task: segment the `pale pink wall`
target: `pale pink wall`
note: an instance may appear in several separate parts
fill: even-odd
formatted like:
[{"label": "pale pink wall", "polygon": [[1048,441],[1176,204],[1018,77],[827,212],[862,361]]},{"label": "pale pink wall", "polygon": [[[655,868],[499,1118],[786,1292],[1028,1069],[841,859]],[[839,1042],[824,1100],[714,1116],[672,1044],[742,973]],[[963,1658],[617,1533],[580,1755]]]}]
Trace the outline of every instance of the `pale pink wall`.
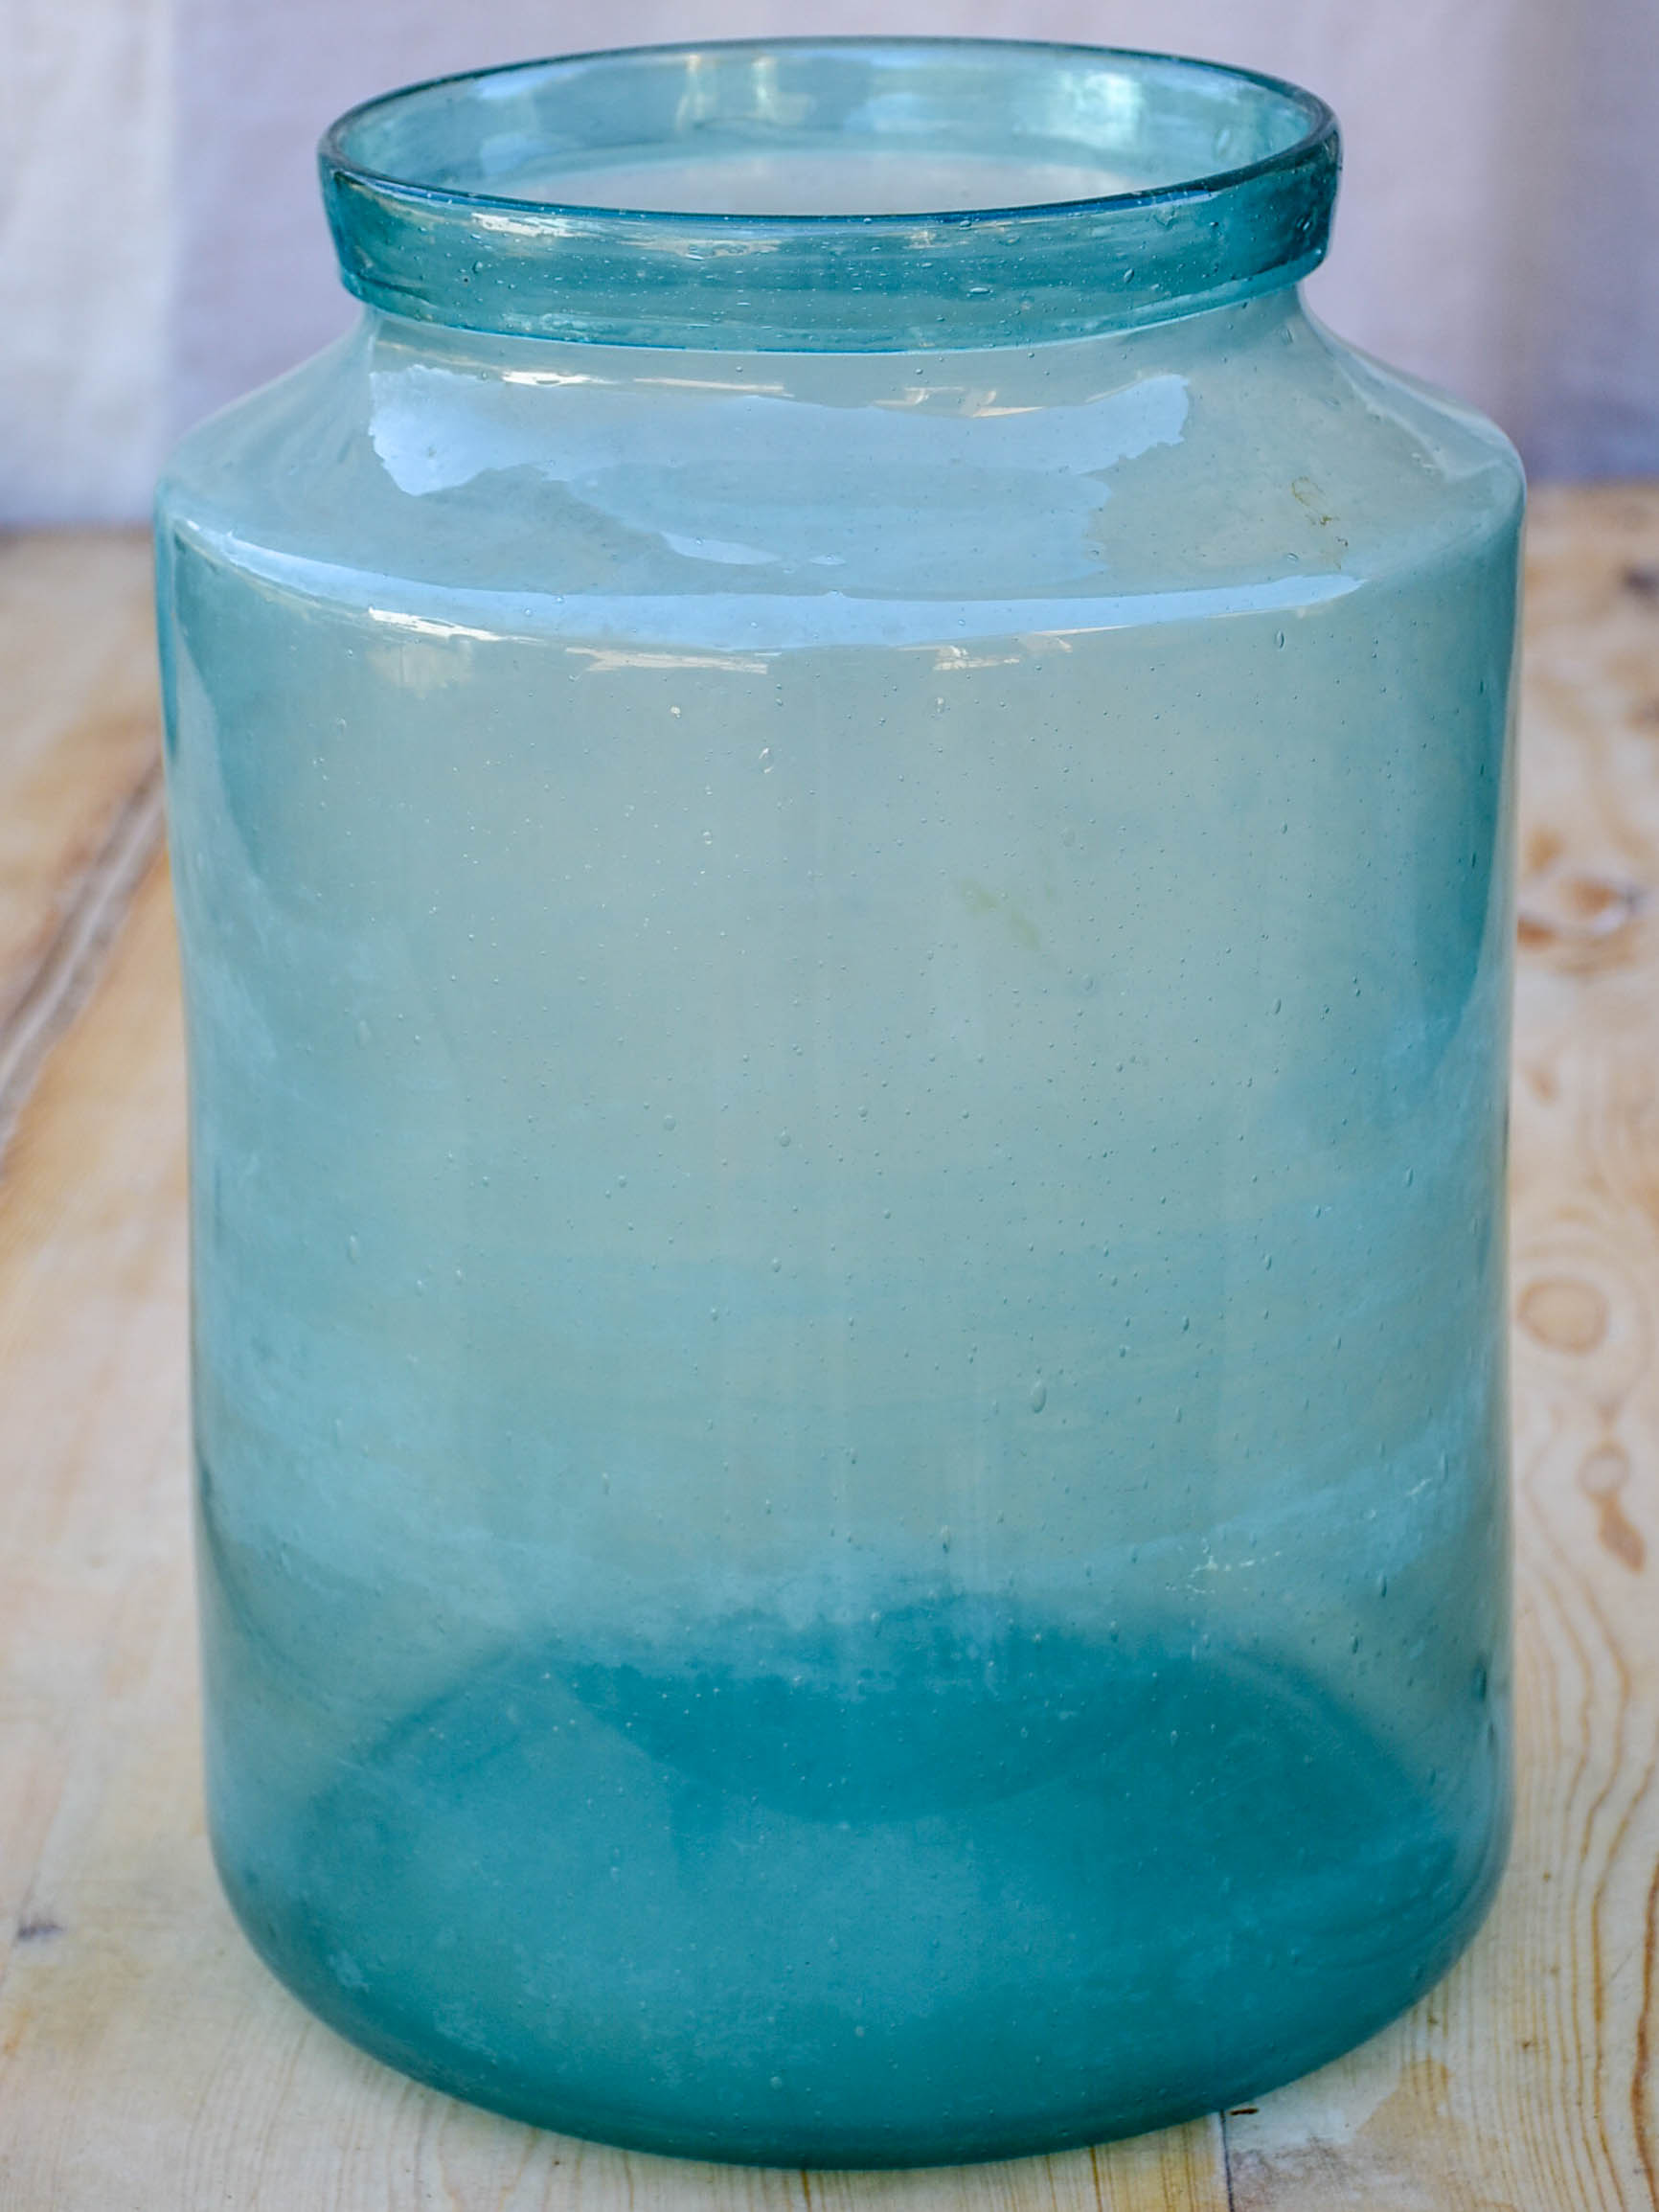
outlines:
[{"label": "pale pink wall", "polygon": [[142,511],[174,410],[168,374],[172,346],[172,0],[0,0],[0,522],[80,516],[123,517]]},{"label": "pale pink wall", "polygon": [[1538,472],[1561,475],[1659,475],[1659,4],[1654,0],[1590,0],[1569,77],[1556,86],[1571,138],[1546,282],[1547,311],[1539,318],[1531,411],[1522,430],[1530,458]]}]

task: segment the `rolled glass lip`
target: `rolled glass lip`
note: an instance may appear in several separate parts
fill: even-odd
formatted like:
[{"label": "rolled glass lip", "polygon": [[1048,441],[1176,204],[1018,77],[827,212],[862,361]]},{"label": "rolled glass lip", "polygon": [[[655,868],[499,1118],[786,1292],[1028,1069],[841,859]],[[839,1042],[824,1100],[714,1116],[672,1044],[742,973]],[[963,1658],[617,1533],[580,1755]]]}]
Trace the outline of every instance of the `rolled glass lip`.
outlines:
[{"label": "rolled glass lip", "polygon": [[[1294,283],[1324,259],[1341,162],[1336,117],[1319,98],[1283,80],[1217,63],[1125,49],[974,38],[840,37],[761,39],[626,48],[507,65],[433,80],[362,103],[332,125],[318,148],[323,193],[345,285],[369,305],[397,315],[502,335],[718,352],[929,352],[1073,339],[1195,312]],[[1217,148],[1242,137],[1253,158],[1088,197],[1003,206],[853,215],[675,212],[563,203],[492,188],[491,172],[574,155],[589,176],[607,152],[626,159],[846,147],[1022,158],[1173,158],[1208,132]],[[1064,142],[1020,129],[1032,118],[1073,127]]]}]

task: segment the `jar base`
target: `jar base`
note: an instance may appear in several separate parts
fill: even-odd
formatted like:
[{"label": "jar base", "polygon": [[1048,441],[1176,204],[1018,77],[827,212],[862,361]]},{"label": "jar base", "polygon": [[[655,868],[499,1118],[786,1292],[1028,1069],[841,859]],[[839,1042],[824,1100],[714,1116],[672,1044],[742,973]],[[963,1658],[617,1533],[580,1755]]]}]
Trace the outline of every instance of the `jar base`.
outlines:
[{"label": "jar base", "polygon": [[644,1648],[578,1656],[554,1644],[505,1653],[386,1729],[320,1794],[284,1804],[265,1772],[216,1775],[215,1846],[231,1904],[265,1961],[299,1997],[351,2041],[419,2080],[525,2121],[633,2149],[724,2162],[852,2168],[952,2164],[1050,2152],[1142,2132],[1262,2093],[1362,2041],[1438,1979],[1475,1930],[1496,1883],[1507,1839],[1507,1781],[1495,1734],[1468,1715],[1481,1753],[1454,1811],[1327,1691],[1255,1654],[1142,1635],[1113,1643],[954,1600],[801,1632],[742,1621],[676,1658]]}]

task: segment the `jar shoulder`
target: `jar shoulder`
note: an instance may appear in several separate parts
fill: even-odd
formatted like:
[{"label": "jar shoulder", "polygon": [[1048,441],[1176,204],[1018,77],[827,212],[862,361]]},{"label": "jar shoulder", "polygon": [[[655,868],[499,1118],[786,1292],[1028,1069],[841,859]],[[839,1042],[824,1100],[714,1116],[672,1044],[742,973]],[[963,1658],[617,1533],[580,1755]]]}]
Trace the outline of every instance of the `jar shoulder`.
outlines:
[{"label": "jar shoulder", "polygon": [[874,597],[1006,599],[1226,588],[1315,574],[1359,582],[1516,532],[1525,492],[1520,465],[1507,440],[1481,416],[1350,349],[1284,298],[1099,340],[969,354],[681,356],[664,352],[478,339],[368,316],[347,339],[194,430],[177,451],[157,499],[162,529],[211,543],[221,559],[293,566],[324,594],[397,585],[513,595],[853,592]]}]

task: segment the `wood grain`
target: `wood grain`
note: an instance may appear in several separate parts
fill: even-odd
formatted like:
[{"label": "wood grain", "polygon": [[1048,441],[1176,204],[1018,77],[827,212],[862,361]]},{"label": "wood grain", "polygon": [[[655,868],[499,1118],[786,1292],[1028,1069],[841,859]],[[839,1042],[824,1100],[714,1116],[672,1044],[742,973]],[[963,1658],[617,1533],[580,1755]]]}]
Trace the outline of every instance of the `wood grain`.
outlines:
[{"label": "wood grain", "polygon": [[80,1001],[149,857],[161,843],[162,822],[148,540],[134,533],[66,532],[0,539],[0,666],[6,683],[0,731],[0,1142],[53,1040]]},{"label": "wood grain", "polygon": [[[31,1049],[0,1184],[0,2212],[1628,2212],[1659,2204],[1659,490],[1547,493],[1534,521],[1523,782],[1523,882],[1514,1126],[1514,1250],[1521,1800],[1515,1859],[1492,1920],[1461,1967],[1410,2016],[1350,2058],[1248,2109],[1125,2146],[1017,2165],[900,2176],[756,2174],[628,2156],[507,2124],[409,2085],[343,2045],[288,1999],[247,1951],[216,1893],[201,1823],[187,1522],[183,1082],[167,882],[129,823],[154,756],[134,546],[58,540],[0,553],[0,650],[21,736],[0,734],[0,815],[24,791],[39,832],[0,827],[0,1053],[40,1000],[53,947],[80,929],[69,992]],[[108,924],[144,877],[119,934]]]}]

